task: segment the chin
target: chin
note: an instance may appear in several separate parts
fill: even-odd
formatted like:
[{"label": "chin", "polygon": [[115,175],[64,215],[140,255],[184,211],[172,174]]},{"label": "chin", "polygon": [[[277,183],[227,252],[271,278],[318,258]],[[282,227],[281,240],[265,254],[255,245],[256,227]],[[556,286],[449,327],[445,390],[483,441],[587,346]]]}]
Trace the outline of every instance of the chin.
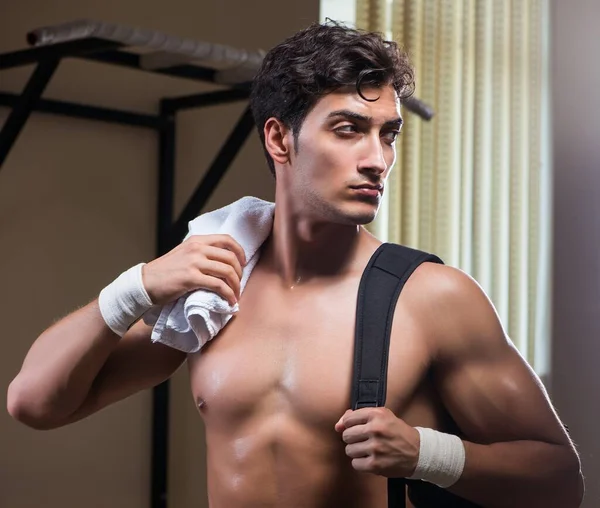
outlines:
[{"label": "chin", "polygon": [[369,224],[374,221],[376,217],[376,213],[372,213],[374,214],[366,214],[358,215],[352,218],[353,220],[353,224],[358,225],[365,225]]},{"label": "chin", "polygon": [[363,204],[362,203],[357,206],[354,204],[343,209],[340,212],[344,219],[344,223],[350,225],[365,225],[374,221],[377,215],[378,210],[378,206]]},{"label": "chin", "polygon": [[324,221],[349,226],[356,226],[369,224],[376,218],[379,207],[379,202],[353,199],[341,198],[343,199],[327,199],[322,197],[313,201],[312,209],[314,214]]}]

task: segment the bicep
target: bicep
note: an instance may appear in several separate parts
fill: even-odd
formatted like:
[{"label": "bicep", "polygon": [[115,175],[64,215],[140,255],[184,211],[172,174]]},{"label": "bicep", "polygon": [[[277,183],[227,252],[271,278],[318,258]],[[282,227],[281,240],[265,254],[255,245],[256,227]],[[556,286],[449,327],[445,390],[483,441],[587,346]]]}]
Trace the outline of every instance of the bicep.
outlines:
[{"label": "bicep", "polygon": [[81,419],[105,407],[128,397],[140,391],[154,387],[167,379],[179,368],[186,358],[186,354],[165,345],[151,342],[150,337],[152,328],[145,324],[140,320],[123,336],[119,343],[97,375],[83,404],[60,425],[64,425]]},{"label": "bicep", "polygon": [[558,417],[540,380],[514,347],[509,343],[494,346],[494,354],[474,356],[450,366],[441,366],[434,376],[443,403],[454,420],[467,437],[474,442],[485,443],[514,440],[536,440],[556,444],[567,444],[569,439]]},{"label": "bicep", "polygon": [[441,311],[443,326],[438,332],[442,343],[438,357],[434,363],[434,379],[443,402],[450,414],[469,440],[482,443],[516,440],[534,440],[557,444],[568,444],[570,440],[550,401],[542,382],[506,335],[493,306],[483,291],[472,279],[461,273],[455,272],[449,275],[454,279],[454,289],[446,299]]}]

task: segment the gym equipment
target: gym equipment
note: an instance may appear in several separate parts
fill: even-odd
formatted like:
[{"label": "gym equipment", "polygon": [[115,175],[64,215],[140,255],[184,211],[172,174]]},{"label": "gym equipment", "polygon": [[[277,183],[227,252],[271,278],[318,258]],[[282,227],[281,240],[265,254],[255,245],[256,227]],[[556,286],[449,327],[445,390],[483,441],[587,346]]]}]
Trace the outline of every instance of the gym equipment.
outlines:
[{"label": "gym equipment", "polygon": [[[80,20],[36,29],[26,35],[31,48],[0,54],[0,70],[37,64],[21,94],[0,92],[0,106],[12,108],[0,132],[0,169],[33,111],[152,129],[159,134],[159,155],[156,257],[170,251],[186,235],[187,225],[202,209],[243,145],[254,126],[250,108],[246,108],[201,180],[179,217],[173,217],[176,117],[178,111],[245,100],[249,98],[251,81],[264,56],[264,51],[250,51],[168,35],[157,31],[89,20]],[[220,85],[225,89],[200,94],[160,99],[158,115],[152,115],[57,100],[41,99],[45,89],[63,58],[74,58],[124,67],[141,71]],[[167,381],[153,389],[151,481],[151,508],[167,508],[168,413],[169,394]],[[403,103],[406,109],[426,120],[433,118],[433,109],[412,96]]]}]

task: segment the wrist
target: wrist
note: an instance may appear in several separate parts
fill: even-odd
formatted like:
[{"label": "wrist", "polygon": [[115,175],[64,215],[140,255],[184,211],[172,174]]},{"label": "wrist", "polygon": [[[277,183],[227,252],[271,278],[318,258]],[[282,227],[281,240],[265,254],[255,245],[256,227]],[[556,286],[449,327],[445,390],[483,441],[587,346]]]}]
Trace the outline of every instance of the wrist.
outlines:
[{"label": "wrist", "polygon": [[123,336],[130,326],[142,316],[153,304],[144,286],[142,278],[142,269],[144,262],[132,267],[123,273],[101,291],[98,300],[99,307],[102,317],[109,328],[119,336]]},{"label": "wrist", "polygon": [[431,429],[416,427],[420,437],[418,462],[413,473],[408,479],[416,479],[429,482],[443,488],[448,488],[458,481],[464,469],[465,461],[465,448],[463,442],[458,436],[444,433]]},{"label": "wrist", "polygon": [[420,433],[416,427],[412,427],[412,440],[411,438],[413,452],[410,456],[409,469],[409,475],[407,475],[407,478],[411,477],[414,475],[418,465],[420,455],[420,451],[421,437]]}]

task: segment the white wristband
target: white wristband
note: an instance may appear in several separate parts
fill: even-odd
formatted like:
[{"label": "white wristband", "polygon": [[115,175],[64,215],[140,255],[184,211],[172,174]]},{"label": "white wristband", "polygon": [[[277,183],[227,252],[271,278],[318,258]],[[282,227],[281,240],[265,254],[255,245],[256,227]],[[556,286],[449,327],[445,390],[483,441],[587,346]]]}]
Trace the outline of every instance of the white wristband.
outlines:
[{"label": "white wristband", "polygon": [[448,488],[458,481],[462,474],[465,462],[465,449],[462,440],[457,436],[440,432],[429,428],[416,427],[420,435],[420,447],[418,463],[414,473],[409,479],[423,480],[443,488]]},{"label": "white wristband", "polygon": [[113,332],[122,337],[130,326],[146,311],[150,308],[153,304],[145,289],[142,279],[142,267],[145,263],[141,263],[124,272],[111,283],[101,291],[98,299],[100,311],[105,322]]}]

